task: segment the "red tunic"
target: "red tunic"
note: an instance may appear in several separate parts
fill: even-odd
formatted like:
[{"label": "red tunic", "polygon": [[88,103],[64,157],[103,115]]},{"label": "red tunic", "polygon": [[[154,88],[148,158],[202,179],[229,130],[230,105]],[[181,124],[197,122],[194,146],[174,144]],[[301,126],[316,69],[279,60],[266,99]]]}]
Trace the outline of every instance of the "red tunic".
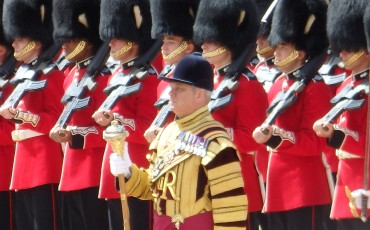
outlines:
[{"label": "red tunic", "polygon": [[[367,95],[361,93],[360,99],[364,99],[365,101],[361,108],[354,110],[348,110],[341,114],[341,115],[336,122],[340,128],[347,129],[343,131],[345,135],[344,139],[340,144],[340,150],[345,151],[354,156],[348,158],[339,160],[337,183],[334,196],[333,206],[331,212],[331,218],[339,219],[350,218],[354,218],[350,211],[349,204],[348,206],[349,201],[345,193],[344,187],[347,186],[352,191],[363,188],[364,172],[364,158],[366,139],[367,102]],[[358,77],[362,74],[361,73],[356,76],[349,77],[344,81],[338,89],[338,92],[347,85],[352,84],[356,86],[369,76],[366,74],[361,78]],[[366,215],[370,216],[370,209]],[[362,73],[368,73],[368,71]]]},{"label": "red tunic", "polygon": [[[264,120],[267,107],[267,96],[262,86],[257,80],[253,72],[247,71],[238,80],[239,84],[236,89],[237,90],[232,91],[232,101],[226,106],[214,111],[212,115],[214,119],[222,123],[227,128],[231,128],[233,131],[233,140],[241,157],[241,166],[244,183],[244,190],[248,197],[248,211],[253,212],[260,211],[263,204],[257,170],[255,165],[254,156],[260,145],[257,144],[252,137],[252,133]],[[225,74],[224,70],[219,70],[214,79],[215,83],[215,87],[216,89],[223,79]]]},{"label": "red tunic", "polygon": [[[320,76],[316,76],[313,80],[310,81],[299,95],[297,101],[280,114],[276,120],[275,125],[285,132],[281,142],[270,154],[269,165],[267,173],[267,189],[265,207],[265,212],[273,212],[286,211],[302,207],[318,205],[330,204],[331,200],[328,182],[321,155],[325,140],[316,136],[312,128],[314,122],[323,116],[330,108],[331,91],[325,84]],[[268,98],[270,103],[280,91],[288,89],[294,83],[294,77],[287,77],[284,75],[277,79],[269,91]]]},{"label": "red tunic", "polygon": [[[9,191],[10,184],[14,157],[15,148],[15,144],[11,137],[11,133],[15,128],[14,123],[11,121],[0,117],[0,161],[0,191]],[[1,96],[0,103],[2,104],[14,88],[8,83],[1,91]]]},{"label": "red tunic", "polygon": [[[149,163],[146,157],[149,145],[143,135],[145,131],[150,125],[156,115],[157,111],[153,105],[157,99],[156,95],[158,83],[157,74],[152,68],[149,75],[141,82],[142,86],[139,92],[133,94],[126,97],[121,98],[113,108],[112,111],[121,115],[124,119],[121,123],[129,133],[129,135],[126,139],[128,146],[128,152],[133,163],[134,163],[140,167],[148,168]],[[105,150],[100,182],[99,198],[110,199],[119,198],[119,194],[116,190],[114,186],[115,177],[111,174],[109,166],[109,157],[112,152],[110,145],[108,143]],[[124,71],[121,66],[116,72],[122,72],[126,74],[130,72],[130,69],[125,68]],[[139,81],[138,79],[134,84]]]},{"label": "red tunic", "polygon": [[[91,118],[93,114],[100,106],[106,97],[103,92],[103,90],[106,86],[109,75],[100,74],[94,79],[97,84],[95,91],[87,91],[84,96],[86,97],[90,96],[90,101],[88,107],[78,110],[74,112],[68,126],[75,127],[72,130],[80,129],[81,133],[72,135],[72,143],[67,145],[64,157],[63,167],[59,190],[62,191],[70,191],[79,190],[91,187],[95,187],[99,186],[101,164],[106,143],[102,136],[104,128],[96,124],[94,120]],[[88,63],[80,63],[79,65],[74,67],[66,78],[64,84],[64,89],[66,90],[72,81],[80,81],[85,73],[86,69]]]},{"label": "red tunic", "polygon": [[63,108],[60,100],[63,94],[63,90],[61,86],[63,84],[64,76],[62,72],[56,70],[47,75],[41,75],[39,79],[47,79],[47,83],[44,89],[26,93],[22,100],[18,104],[17,109],[30,112],[41,117],[35,128],[29,123],[18,125],[17,130],[24,130],[29,129],[45,135],[31,138],[17,142],[13,170],[11,185],[12,190],[26,189],[46,184],[55,183],[59,183],[62,163],[62,152],[61,145],[50,139],[48,135],[58,118]]}]

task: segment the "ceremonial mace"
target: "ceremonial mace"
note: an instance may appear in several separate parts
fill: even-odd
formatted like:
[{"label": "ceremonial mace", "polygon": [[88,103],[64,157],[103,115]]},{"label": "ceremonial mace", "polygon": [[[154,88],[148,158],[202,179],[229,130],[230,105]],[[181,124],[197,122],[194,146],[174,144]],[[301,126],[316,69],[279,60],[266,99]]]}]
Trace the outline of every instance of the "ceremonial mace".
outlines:
[{"label": "ceremonial mace", "polygon": [[[119,156],[124,157],[124,144],[125,140],[129,134],[124,128],[123,126],[118,124],[118,121],[114,120],[113,120],[110,125],[103,133],[103,138],[108,142],[109,142],[112,148],[113,152],[117,153]],[[122,210],[124,230],[130,230],[130,217],[127,199],[124,174],[119,174],[118,177],[119,185]]]}]

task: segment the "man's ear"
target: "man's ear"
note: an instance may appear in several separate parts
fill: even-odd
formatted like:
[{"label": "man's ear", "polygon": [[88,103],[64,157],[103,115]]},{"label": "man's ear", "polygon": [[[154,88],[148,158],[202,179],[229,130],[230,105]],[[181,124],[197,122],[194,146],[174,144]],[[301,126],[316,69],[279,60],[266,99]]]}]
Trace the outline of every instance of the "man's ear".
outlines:
[{"label": "man's ear", "polygon": [[190,54],[194,52],[195,48],[195,45],[191,42],[187,42],[187,44],[188,44],[185,52],[187,53],[185,54]]},{"label": "man's ear", "polygon": [[35,49],[41,49],[42,47],[42,45],[40,41],[34,41],[35,43]]},{"label": "man's ear", "polygon": [[305,60],[306,58],[306,52],[304,51],[298,51],[298,59],[301,60]]}]

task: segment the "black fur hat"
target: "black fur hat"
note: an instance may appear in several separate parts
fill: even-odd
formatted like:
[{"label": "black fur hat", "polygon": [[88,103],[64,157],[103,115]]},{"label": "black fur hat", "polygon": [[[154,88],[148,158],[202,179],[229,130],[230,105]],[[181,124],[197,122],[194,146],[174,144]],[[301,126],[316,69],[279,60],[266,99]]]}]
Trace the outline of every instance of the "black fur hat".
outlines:
[{"label": "black fur hat", "polygon": [[153,38],[157,38],[164,35],[175,35],[183,37],[190,40],[193,38],[193,27],[199,3],[200,0],[150,0],[151,9],[152,17],[153,24],[151,32]]},{"label": "black fur hat", "polygon": [[[12,47],[11,46],[9,42],[5,37],[4,33],[3,24],[1,20],[0,33],[0,44],[8,47]],[[2,0],[0,0],[0,4],[1,8],[2,9],[4,1]],[[3,13],[4,12],[0,11],[0,18],[2,18]]]},{"label": "black fur hat", "polygon": [[326,36],[326,23],[327,3],[323,0],[280,0],[275,7],[269,39],[270,45],[274,47],[279,44],[286,43],[291,43],[295,45],[297,50],[304,50],[308,56],[314,56],[326,49],[327,49],[328,43]]},{"label": "black fur hat", "polygon": [[367,39],[367,45],[369,54],[370,52],[370,2],[368,2],[368,5],[365,11],[364,21],[365,23],[365,31]]},{"label": "black fur hat", "polygon": [[330,4],[328,10],[328,17],[327,32],[331,48],[336,52],[340,52],[341,50],[352,51],[356,52],[362,49],[366,49],[367,45],[365,33],[364,28],[364,14],[366,6],[369,0],[333,0]]},{"label": "black fur hat", "polygon": [[53,35],[56,42],[62,43],[70,39],[79,38],[86,39],[96,45],[99,45],[101,42],[99,36],[99,29],[100,7],[100,0],[53,0],[53,21],[55,29]]},{"label": "black fur hat", "polygon": [[150,35],[151,25],[152,25],[151,20],[149,0],[102,0],[101,3],[100,34],[101,40],[109,40],[113,38],[118,38],[140,43],[141,52],[145,52],[153,42]]},{"label": "black fur hat", "polygon": [[200,45],[207,41],[220,43],[231,51],[234,59],[240,55],[240,54],[250,42],[255,42],[258,29],[258,22],[255,5],[251,0],[201,0],[199,6],[196,19],[194,26],[194,42]]},{"label": "black fur hat", "polygon": [[272,20],[273,12],[275,4],[276,3],[272,4],[274,2],[271,0],[267,0],[269,1],[261,1],[265,3],[264,5],[259,5],[262,14],[260,17],[261,20],[258,33],[257,36],[257,38],[261,37],[265,37],[266,38],[269,36],[271,29]]},{"label": "black fur hat", "polygon": [[42,43],[45,48],[53,41],[52,37],[52,33],[53,29],[51,17],[52,13],[52,0],[5,0],[3,7],[3,27],[5,36],[9,42],[13,41],[17,37],[28,37],[33,40],[38,41]]}]

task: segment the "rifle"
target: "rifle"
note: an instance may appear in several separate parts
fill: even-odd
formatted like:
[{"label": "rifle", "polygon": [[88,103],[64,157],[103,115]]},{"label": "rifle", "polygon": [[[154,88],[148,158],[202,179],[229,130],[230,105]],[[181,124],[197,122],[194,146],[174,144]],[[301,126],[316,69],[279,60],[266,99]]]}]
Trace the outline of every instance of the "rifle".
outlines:
[{"label": "rifle", "polygon": [[239,84],[238,79],[242,74],[246,67],[246,65],[254,55],[256,45],[254,43],[250,43],[245,49],[241,55],[226,69],[226,73],[224,78],[221,82],[217,89],[213,91],[211,96],[211,100],[208,105],[209,112],[212,112],[226,105],[231,102],[232,98],[231,91],[235,90]]},{"label": "rifle", "polygon": [[56,61],[57,62],[55,62],[58,67],[58,68],[60,71],[64,71],[66,68],[72,64],[66,57],[65,53],[63,52],[62,52]]},{"label": "rifle", "polygon": [[346,77],[346,73],[343,73],[335,75],[332,74],[333,69],[340,63],[341,63],[341,58],[330,51],[330,48],[328,51],[329,56],[329,60],[321,66],[321,67],[318,71],[318,72],[323,78],[325,83],[330,86],[332,85],[336,85],[342,82]]},{"label": "rifle", "polygon": [[149,75],[152,68],[150,64],[151,62],[158,53],[162,44],[162,40],[157,39],[147,52],[137,59],[133,61],[132,66],[132,70],[126,75],[119,73],[115,75],[112,79],[111,83],[104,89],[104,93],[108,95],[106,99],[99,108],[98,110],[104,111],[105,110],[110,110],[117,102],[119,98],[133,94],[137,92],[141,89],[141,82],[134,84],[135,81],[138,80],[142,81]]},{"label": "rifle", "polygon": [[[161,94],[160,98],[155,102],[154,107],[155,107],[160,110],[150,126],[151,127],[155,127],[162,128],[166,123],[167,119],[168,119],[172,112],[172,111],[168,103],[169,101],[169,96],[170,86],[167,86]],[[166,65],[158,77],[160,79],[165,76],[169,74],[174,68],[174,65]]]},{"label": "rifle", "polygon": [[[277,118],[283,111],[294,103],[298,97],[298,95],[304,88],[309,81],[314,77],[324,61],[326,57],[326,49],[316,56],[308,60],[308,61],[304,66],[294,73],[296,79],[294,83],[290,87],[287,91],[282,91],[275,97],[267,111],[268,116],[264,122],[264,124],[271,125],[274,123]],[[262,132],[267,135],[269,130],[263,128]]]},{"label": "rifle", "polygon": [[30,91],[34,91],[42,89],[46,86],[46,79],[40,81],[36,81],[42,73],[46,75],[50,73],[57,65],[53,62],[53,59],[60,50],[60,45],[52,44],[47,50],[40,55],[36,62],[33,66],[23,65],[19,68],[15,75],[10,81],[10,83],[16,85],[15,89],[14,89],[10,95],[3,104],[2,107],[7,106],[16,107],[26,92]]},{"label": "rifle", "polygon": [[[343,88],[339,94],[331,100],[331,103],[336,105],[322,118],[325,123],[330,123],[333,121],[346,110],[352,110],[360,108],[363,104],[365,100],[366,99],[357,99],[360,94],[363,93],[368,93],[369,89],[368,81],[367,77],[363,82],[355,87],[354,88],[349,85],[350,87],[349,91],[347,87]],[[343,95],[342,91],[346,93]],[[324,129],[327,128],[328,127],[324,127]],[[341,97],[336,97],[339,96]]]},{"label": "rifle", "polygon": [[14,53],[11,53],[4,63],[4,64],[0,66],[0,88],[4,88],[9,82],[9,79],[12,74],[13,74],[16,67],[18,63],[13,54]]},{"label": "rifle", "polygon": [[[9,78],[11,77],[15,70],[19,62],[16,60],[13,54],[14,53],[10,53],[4,64],[0,66],[0,88],[3,89],[9,82]],[[0,92],[0,100],[2,96],[2,92]]]},{"label": "rifle", "polygon": [[88,106],[91,97],[82,98],[87,90],[91,91],[95,89],[97,84],[93,79],[103,70],[106,60],[108,59],[110,47],[108,42],[105,42],[99,49],[90,62],[84,75],[79,82],[72,82],[70,86],[67,89],[61,100],[61,101],[65,106],[63,111],[55,124],[63,128],[66,127],[74,111],[77,110],[82,109]]}]

